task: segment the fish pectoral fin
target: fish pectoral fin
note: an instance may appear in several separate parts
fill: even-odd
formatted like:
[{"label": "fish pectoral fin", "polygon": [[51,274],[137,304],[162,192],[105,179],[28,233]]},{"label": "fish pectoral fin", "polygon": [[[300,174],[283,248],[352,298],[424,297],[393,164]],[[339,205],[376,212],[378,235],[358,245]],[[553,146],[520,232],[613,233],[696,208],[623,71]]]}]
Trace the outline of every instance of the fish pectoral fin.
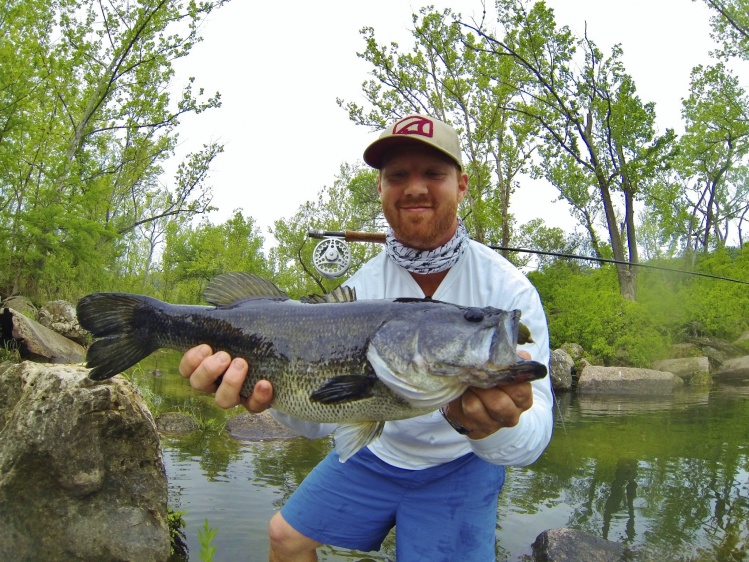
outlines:
[{"label": "fish pectoral fin", "polygon": [[340,426],[335,432],[334,437],[336,450],[339,456],[339,461],[343,463],[347,460],[362,448],[376,439],[381,435],[385,422],[379,421],[372,421]]},{"label": "fish pectoral fin", "polygon": [[373,386],[377,382],[377,378],[373,376],[355,375],[340,375],[342,376],[333,377],[324,382],[323,385],[312,392],[309,398],[310,402],[317,402],[323,404],[333,404],[363,399],[373,396]]}]

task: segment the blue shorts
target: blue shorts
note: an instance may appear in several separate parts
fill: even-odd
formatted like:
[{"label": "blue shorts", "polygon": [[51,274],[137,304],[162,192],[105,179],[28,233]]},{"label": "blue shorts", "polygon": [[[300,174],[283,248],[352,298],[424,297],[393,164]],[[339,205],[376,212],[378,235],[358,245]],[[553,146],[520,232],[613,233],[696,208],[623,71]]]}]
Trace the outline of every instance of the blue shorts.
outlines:
[{"label": "blue shorts", "polygon": [[382,461],[364,447],[345,463],[340,463],[334,450],[311,472],[282,508],[282,516],[294,529],[320,543],[363,551],[378,550],[391,528],[396,525],[396,558],[398,562],[431,561],[449,561],[484,562],[495,559],[495,535],[497,518],[498,496],[505,479],[504,467],[490,464],[471,453],[445,464],[421,470],[408,470],[394,467]]}]

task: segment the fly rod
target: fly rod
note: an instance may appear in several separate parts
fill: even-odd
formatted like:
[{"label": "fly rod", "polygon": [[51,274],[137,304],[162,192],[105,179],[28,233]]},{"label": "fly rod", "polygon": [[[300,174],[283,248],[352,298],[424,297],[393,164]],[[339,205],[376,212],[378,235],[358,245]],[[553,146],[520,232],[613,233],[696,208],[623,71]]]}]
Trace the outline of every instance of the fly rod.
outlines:
[{"label": "fly rod", "polygon": [[[316,260],[314,265],[322,275],[331,278],[338,277],[347,271],[350,265],[350,253],[347,246],[347,242],[356,242],[385,243],[386,235],[382,233],[361,232],[348,230],[344,231],[333,231],[310,229],[308,233],[309,238],[322,239],[315,249],[313,257],[318,254],[318,248],[320,248],[320,263],[328,275],[319,269]],[[561,258],[631,266],[703,277],[749,285],[749,281],[735,279],[703,273],[681,270],[648,264],[634,263],[620,260],[564,253],[509,247],[486,245],[495,250],[551,256]]]}]

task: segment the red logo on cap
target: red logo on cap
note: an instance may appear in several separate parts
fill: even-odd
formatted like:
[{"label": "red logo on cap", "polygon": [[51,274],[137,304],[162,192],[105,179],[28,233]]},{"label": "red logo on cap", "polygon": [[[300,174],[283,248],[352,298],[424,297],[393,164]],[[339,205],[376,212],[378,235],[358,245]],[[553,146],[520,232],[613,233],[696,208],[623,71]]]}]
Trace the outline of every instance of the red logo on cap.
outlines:
[{"label": "red logo on cap", "polygon": [[433,136],[434,128],[433,122],[429,119],[418,116],[410,116],[398,121],[393,127],[393,135],[417,135],[430,138]]}]

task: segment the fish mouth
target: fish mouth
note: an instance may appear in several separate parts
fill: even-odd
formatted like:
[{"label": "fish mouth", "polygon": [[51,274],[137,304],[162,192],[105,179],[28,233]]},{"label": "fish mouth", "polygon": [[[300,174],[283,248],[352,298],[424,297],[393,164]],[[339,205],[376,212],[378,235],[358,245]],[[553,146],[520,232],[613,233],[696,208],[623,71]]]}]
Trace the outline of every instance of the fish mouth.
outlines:
[{"label": "fish mouth", "polygon": [[489,351],[488,364],[497,366],[498,368],[507,367],[508,358],[517,358],[516,345],[518,334],[519,323],[516,315],[512,314],[507,314],[493,329],[493,333]]}]

